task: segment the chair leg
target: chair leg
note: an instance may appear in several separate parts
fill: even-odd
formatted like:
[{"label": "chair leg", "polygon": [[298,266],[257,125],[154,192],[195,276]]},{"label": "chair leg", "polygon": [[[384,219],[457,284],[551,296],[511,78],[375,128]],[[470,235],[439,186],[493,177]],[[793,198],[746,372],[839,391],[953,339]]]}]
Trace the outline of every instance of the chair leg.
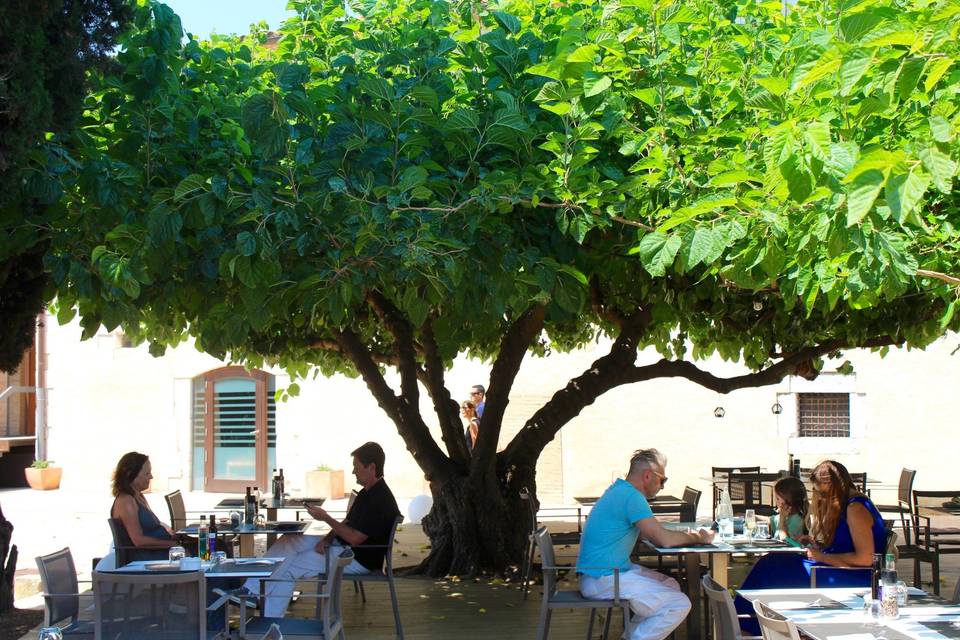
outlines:
[{"label": "chair leg", "polygon": [[920,589],[921,585],[921,581],[920,560],[919,556],[914,558],[914,586]]},{"label": "chair leg", "polygon": [[938,596],[940,595],[940,582],[939,559],[939,555],[934,554],[931,561],[933,585],[934,594]]},{"label": "chair leg", "polygon": [[588,625],[587,632],[586,636],[587,640],[591,640],[593,636],[593,626],[596,613],[596,609],[589,609]]},{"label": "chair leg", "polygon": [[552,613],[545,603],[541,608],[535,640],[547,640],[547,635],[549,631],[550,620]]},{"label": "chair leg", "polygon": [[529,591],[529,584],[532,572],[533,557],[535,552],[534,547],[534,542],[531,540],[528,550],[524,558],[524,565],[522,571],[522,596],[523,600],[527,599]]},{"label": "chair leg", "polygon": [[392,604],[396,630],[396,636],[401,640],[405,639],[399,612],[399,604],[395,584],[392,578],[388,580],[388,586],[390,593]]},{"label": "chair leg", "polygon": [[602,636],[602,640],[608,640],[610,627],[612,618],[614,613],[612,608],[606,611],[606,618],[604,624],[603,632]]},{"label": "chair leg", "polygon": [[366,603],[365,591],[363,582],[359,581],[354,583],[359,586],[359,592],[360,593],[362,602]]}]

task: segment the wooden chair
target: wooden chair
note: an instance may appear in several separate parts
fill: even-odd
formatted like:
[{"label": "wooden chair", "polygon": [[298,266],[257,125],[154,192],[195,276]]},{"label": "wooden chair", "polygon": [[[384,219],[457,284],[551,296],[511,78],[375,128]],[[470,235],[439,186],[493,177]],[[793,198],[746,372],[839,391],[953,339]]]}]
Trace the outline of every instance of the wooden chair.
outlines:
[{"label": "wooden chair", "polygon": [[565,568],[556,566],[551,534],[542,526],[534,533],[533,538],[539,550],[542,562],[543,580],[543,597],[535,640],[544,640],[548,638],[553,609],[590,609],[587,638],[591,638],[597,609],[607,611],[602,634],[602,640],[608,639],[611,616],[613,608],[620,608],[623,612],[625,632],[623,636],[628,637],[631,629],[629,601],[619,598],[619,569],[614,569],[614,599],[596,600],[585,598],[579,590],[558,590],[558,569]]},{"label": "wooden chair", "polygon": [[916,474],[916,471],[905,468],[902,468],[898,485],[897,500],[896,504],[881,505],[875,504],[876,508],[883,514],[888,513],[896,514],[897,519],[906,513],[908,516],[912,516],[912,490]]},{"label": "wooden chair", "polygon": [[[345,640],[341,607],[341,589],[345,567],[353,561],[354,557],[352,550],[346,548],[331,566],[332,571],[327,572],[328,579],[320,583],[320,590],[316,596],[318,600],[318,610],[316,619],[255,617],[246,621],[246,598],[241,598],[240,617],[240,637],[244,637],[248,633],[268,633],[275,627],[282,638],[321,638],[325,640],[335,639]],[[301,597],[308,597],[308,594],[301,594]]]},{"label": "wooden chair", "polygon": [[953,592],[951,601],[955,604],[960,604],[960,578],[958,578]]},{"label": "wooden chair", "polygon": [[57,552],[36,558],[44,600],[44,627],[59,627],[65,638],[93,638],[94,630],[94,622],[87,620],[80,620],[80,595],[88,596],[92,594],[80,594],[78,577],[70,549],[65,548]]},{"label": "wooden chair", "polygon": [[155,637],[167,640],[206,640],[207,616],[205,576],[202,571],[189,572],[161,573],[156,572],[142,573],[93,572],[93,588],[95,603],[95,637],[116,640],[148,640]]},{"label": "wooden chair", "polygon": [[[538,529],[537,507],[535,499],[527,489],[522,489],[519,496],[526,504],[529,524],[528,545],[524,558],[524,563],[521,569],[522,583],[522,599],[527,600],[532,574],[533,563],[536,552],[536,544],[534,536]],[[579,545],[581,536],[578,514],[578,532],[561,532],[551,534],[553,543],[564,546]]]},{"label": "wooden chair", "polygon": [[753,604],[761,630],[762,636],[764,640],[801,640],[798,629],[794,623],[784,618],[775,612],[758,600],[755,600]]},{"label": "wooden chair", "polygon": [[696,521],[697,509],[702,492],[696,489],[686,486],[682,495],[682,500],[683,504],[680,509],[679,518],[680,522],[692,522]]},{"label": "wooden chair", "polygon": [[744,640],[757,638],[753,636],[744,636],[741,631],[739,620],[730,592],[724,587],[715,581],[710,574],[705,574],[701,580],[702,589],[707,598],[712,619],[714,623],[715,632],[714,637],[718,640]]}]

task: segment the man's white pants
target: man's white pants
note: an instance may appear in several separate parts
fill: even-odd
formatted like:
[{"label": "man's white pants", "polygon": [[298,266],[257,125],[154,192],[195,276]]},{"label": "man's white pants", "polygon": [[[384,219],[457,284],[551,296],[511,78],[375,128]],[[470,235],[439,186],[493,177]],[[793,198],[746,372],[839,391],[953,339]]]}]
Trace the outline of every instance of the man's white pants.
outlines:
[{"label": "man's white pants", "polygon": [[[629,601],[633,616],[634,628],[628,640],[661,640],[667,637],[686,617],[691,607],[689,599],[681,590],[676,580],[658,572],[638,565],[631,565],[631,570],[620,573],[619,580],[620,597]],[[585,575],[580,575],[580,589],[583,596],[590,599],[612,599],[614,595],[614,579],[613,574],[598,578]]]},{"label": "man's white pants", "polygon": [[[316,551],[316,545],[323,540],[323,536],[293,535],[283,535],[266,552],[266,557],[281,557],[285,558],[265,585],[265,594],[264,615],[268,617],[283,617],[293,594],[296,580],[317,576],[326,571],[326,556]],[[345,574],[356,575],[370,572],[367,568],[354,560],[344,570]],[[260,595],[260,579],[250,578],[244,585],[252,594]],[[344,547],[334,544],[329,547],[328,551],[333,561],[339,556]]]}]

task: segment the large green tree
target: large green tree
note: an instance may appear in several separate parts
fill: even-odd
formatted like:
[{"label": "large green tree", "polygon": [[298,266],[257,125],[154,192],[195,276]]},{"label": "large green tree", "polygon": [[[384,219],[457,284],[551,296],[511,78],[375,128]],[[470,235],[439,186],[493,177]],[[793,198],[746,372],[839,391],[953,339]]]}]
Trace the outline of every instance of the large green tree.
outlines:
[{"label": "large green tree", "polygon": [[[292,1],[299,16],[286,23],[276,48],[260,46],[265,34],[203,43],[183,38],[178,19],[163,5],[143,4],[117,58],[123,72],[100,78],[79,132],[68,147],[49,147],[48,178],[63,185],[68,215],[58,228],[47,263],[57,285],[61,322],[79,312],[88,337],[102,324],[148,341],[156,354],[191,334],[202,351],[250,364],[277,363],[295,376],[340,372],[361,376],[431,483],[435,506],[423,523],[433,548],[423,568],[432,574],[501,570],[520,559],[527,524],[518,491],[535,487],[536,458],[561,427],[609,389],[654,378],[679,376],[721,393],[819,372],[823,357],[856,347],[923,346],[957,326],[957,137],[960,100],[960,0],[803,1],[785,16],[780,4],[733,0],[457,3],[422,0],[384,0],[361,7],[334,1]],[[496,449],[513,382],[525,355],[576,348],[608,335],[611,349],[537,410],[504,449]],[[444,372],[459,353],[491,362],[487,401],[476,449],[470,457]],[[744,364],[742,376],[719,378],[695,362],[715,354]],[[660,351],[660,361],[637,361],[647,346]],[[384,369],[399,371],[399,389],[389,387]],[[438,423],[442,441],[432,438],[429,425]]]},{"label": "large green tree", "polygon": [[32,344],[36,318],[42,309],[48,276],[41,262],[47,246],[49,221],[59,209],[50,205],[59,199],[57,189],[46,190],[37,181],[24,190],[24,183],[34,179],[35,172],[24,172],[24,168],[48,132],[63,133],[71,129],[85,96],[85,74],[90,67],[103,65],[108,59],[116,36],[131,13],[125,0],[4,0],[0,5],[0,316],[4,324],[0,337],[0,371],[13,371],[18,367],[24,351]]}]

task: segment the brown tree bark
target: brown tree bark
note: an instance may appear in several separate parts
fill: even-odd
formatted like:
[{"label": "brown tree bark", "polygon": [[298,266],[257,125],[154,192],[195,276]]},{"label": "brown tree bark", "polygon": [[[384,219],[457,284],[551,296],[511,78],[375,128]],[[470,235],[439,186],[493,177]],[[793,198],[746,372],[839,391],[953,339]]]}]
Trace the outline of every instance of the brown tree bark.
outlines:
[{"label": "brown tree bark", "polygon": [[0,616],[14,607],[14,581],[18,556],[18,551],[16,545],[11,544],[14,527],[5,517],[0,506]]}]

